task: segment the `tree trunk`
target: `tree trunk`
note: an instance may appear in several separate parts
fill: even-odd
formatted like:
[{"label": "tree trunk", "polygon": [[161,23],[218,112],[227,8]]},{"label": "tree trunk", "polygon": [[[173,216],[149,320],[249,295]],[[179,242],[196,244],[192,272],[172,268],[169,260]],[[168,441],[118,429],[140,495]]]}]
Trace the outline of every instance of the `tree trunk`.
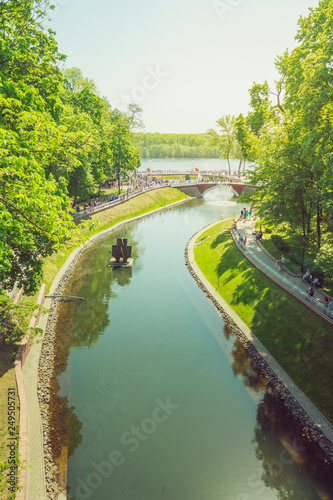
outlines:
[{"label": "tree trunk", "polygon": [[306,211],[303,205],[302,210],[302,228],[303,234],[302,255],[301,270],[303,274],[304,272],[304,264],[305,254],[306,240],[307,242],[306,235]]},{"label": "tree trunk", "polygon": [[72,208],[74,209],[76,204],[77,196],[75,196],[73,201]]},{"label": "tree trunk", "polygon": [[118,193],[120,196],[121,190],[121,182],[120,175],[121,174],[117,175],[118,185]]},{"label": "tree trunk", "polygon": [[242,175],[241,174],[241,168],[243,160],[241,159],[239,164],[238,171],[238,176]]},{"label": "tree trunk", "polygon": [[307,232],[308,234],[312,231],[311,226],[311,214],[308,214],[307,221]]},{"label": "tree trunk", "polygon": [[230,162],[229,155],[227,155],[228,170],[228,174],[231,175],[231,167]]},{"label": "tree trunk", "polygon": [[321,245],[321,210],[319,206],[317,208],[317,244],[318,250],[320,249]]}]

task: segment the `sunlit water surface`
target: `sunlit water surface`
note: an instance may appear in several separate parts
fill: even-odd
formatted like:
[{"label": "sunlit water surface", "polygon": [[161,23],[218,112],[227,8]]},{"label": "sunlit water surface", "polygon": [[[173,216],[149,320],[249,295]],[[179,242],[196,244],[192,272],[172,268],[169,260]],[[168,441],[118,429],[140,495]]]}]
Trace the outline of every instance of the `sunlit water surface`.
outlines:
[{"label": "sunlit water surface", "polygon": [[[85,302],[71,302],[63,305],[58,323],[60,358],[62,362],[58,367],[59,394],[55,400],[54,420],[63,433],[57,447],[63,469],[69,447],[67,478],[70,498],[100,500],[269,500],[277,499],[312,500],[320,498],[316,490],[293,462],[267,423],[265,383],[255,372],[244,350],[231,332],[225,329],[221,317],[197,285],[185,266],[184,249],[190,237],[201,228],[212,222],[237,214],[241,207],[230,199],[232,193],[220,189],[207,195],[207,200],[194,200],[128,225],[94,244],[83,254],[67,287],[69,294],[85,297]],[[108,265],[111,247],[118,237],[126,237],[133,248],[134,263],[132,270],[112,270]],[[69,434],[63,431],[69,426]]]}]

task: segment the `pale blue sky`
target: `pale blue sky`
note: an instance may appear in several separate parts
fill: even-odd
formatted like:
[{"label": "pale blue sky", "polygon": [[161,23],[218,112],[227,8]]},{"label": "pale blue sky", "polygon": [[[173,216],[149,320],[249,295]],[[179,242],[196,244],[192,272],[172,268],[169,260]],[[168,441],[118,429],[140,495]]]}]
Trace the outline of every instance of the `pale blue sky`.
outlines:
[{"label": "pale blue sky", "polygon": [[57,10],[52,14],[52,27],[56,33],[60,51],[68,56],[66,67],[78,66],[84,75],[94,80],[103,96],[119,109],[125,109],[129,101],[136,101],[144,110],[143,116],[146,132],[201,133],[214,126],[220,115],[247,113],[249,100],[248,91],[254,81],[262,83],[267,79],[272,87],[277,76],[274,64],[276,56],[295,46],[294,37],[297,31],[297,21],[301,15],[306,16],[309,8],[318,6],[318,0],[217,0],[53,0]]}]

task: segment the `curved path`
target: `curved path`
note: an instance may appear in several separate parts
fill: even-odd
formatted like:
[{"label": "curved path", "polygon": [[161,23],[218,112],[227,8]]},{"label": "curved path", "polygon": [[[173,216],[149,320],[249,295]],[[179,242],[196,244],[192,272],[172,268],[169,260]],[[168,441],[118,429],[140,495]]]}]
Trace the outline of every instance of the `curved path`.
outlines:
[{"label": "curved path", "polygon": [[[233,310],[209,282],[201,271],[196,263],[194,256],[194,245],[199,236],[209,228],[219,223],[220,221],[204,228],[193,236],[188,243],[187,252],[187,264],[191,272],[217,308],[223,311],[229,316],[236,327],[236,333],[238,327],[245,339],[245,344],[254,347],[255,357],[268,366],[267,372],[272,373],[275,379],[274,384],[287,402],[290,400],[290,407],[293,408],[293,399],[307,417],[308,423],[314,432],[313,436],[321,447],[332,459],[333,433],[333,427],[306,396],[296,385],[275,359],[263,345],[250,329]],[[243,222],[237,224],[239,232],[244,234],[249,238],[247,247],[238,242],[237,233],[232,231],[234,240],[237,245],[242,251],[250,261],[250,257],[256,256],[256,266],[258,269],[265,264],[273,272],[271,274],[275,273],[275,261],[270,257],[260,248],[252,235],[253,222],[247,220],[242,227]],[[287,283],[293,284],[291,280]],[[267,277],[272,278],[267,273]],[[284,390],[280,390],[282,385]],[[263,257],[261,261],[259,256]],[[272,262],[268,262],[268,258]],[[297,411],[293,413],[296,415]]]},{"label": "curved path", "polygon": [[[232,231],[233,238],[238,248],[244,255],[255,267],[269,278],[274,283],[292,296],[299,302],[323,319],[327,323],[333,327],[333,312],[328,310],[324,303],[325,294],[316,288],[314,297],[310,298],[307,293],[310,287],[309,283],[303,282],[301,277],[294,275],[287,270],[284,270],[280,272],[276,264],[276,260],[271,256],[255,238],[255,221],[251,220],[239,220],[237,223],[237,230]],[[248,239],[246,246],[239,241],[239,234]]]}]

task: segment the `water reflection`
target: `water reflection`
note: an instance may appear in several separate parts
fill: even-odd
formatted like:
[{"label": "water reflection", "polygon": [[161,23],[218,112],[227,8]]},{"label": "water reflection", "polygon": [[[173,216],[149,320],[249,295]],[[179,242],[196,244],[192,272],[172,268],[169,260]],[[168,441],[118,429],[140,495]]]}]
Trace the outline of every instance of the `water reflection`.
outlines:
[{"label": "water reflection", "polygon": [[113,275],[119,286],[127,286],[130,284],[132,276],[132,268],[128,268],[114,267],[113,270]]},{"label": "water reflection", "polygon": [[[199,229],[219,218],[221,206],[193,199],[188,204],[148,218],[121,231],[118,237],[126,237],[136,253],[132,272],[117,269],[115,274],[108,266],[110,249],[116,236],[101,240],[86,250],[66,288],[71,294],[86,297],[86,302],[68,306],[62,312],[58,325],[61,363],[56,371],[60,384],[60,397],[69,397],[53,402],[63,404],[77,414],[71,448],[78,447],[68,463],[68,493],[82,499],[77,493],[80,483],[90,490],[89,498],[96,500],[155,499],[162,495],[164,500],[242,500],[277,500],[283,489],[283,474],[279,476],[280,484],[270,484],[272,471],[265,472],[264,461],[276,457],[284,450],[279,439],[274,438],[258,418],[257,404],[265,404],[266,380],[260,375],[242,347],[226,328],[226,341],[221,332],[221,319],[211,303],[202,293],[184,265],[183,252],[188,238]],[[157,398],[167,401],[168,397],[182,408],[148,437],[144,436],[137,451],[133,454],[123,442],[122,436],[150,420]],[[127,460],[109,477],[99,476],[98,485],[91,479],[97,475],[93,465],[105,462],[113,449],[121,450]],[[305,481],[294,466],[295,495],[292,500],[302,500]],[[223,207],[223,212],[234,216],[239,208],[232,203]],[[54,446],[60,453],[69,442],[67,438],[60,438],[60,445]],[[67,367],[69,342],[73,346]],[[252,479],[260,465],[260,474]],[[312,492],[311,500],[317,500],[316,494]],[[64,426],[58,425],[59,431],[65,431]]]},{"label": "water reflection", "polygon": [[[267,487],[277,491],[279,500],[290,500],[295,498],[305,500],[313,500],[313,489],[317,492],[318,500],[333,500],[333,481],[330,465],[326,463],[318,446],[312,442],[306,431],[286,407],[279,394],[268,383],[262,373],[258,370],[254,361],[248,354],[238,337],[234,335],[230,326],[226,325],[223,330],[226,339],[233,342],[232,355],[233,359],[232,366],[234,373],[242,378],[244,384],[257,394],[261,393],[261,399],[257,409],[257,422],[254,432],[253,442],[256,447],[256,455],[263,465],[263,472],[250,477],[248,483],[248,490],[242,500],[253,500],[262,492],[263,482]],[[300,478],[301,472],[305,474]],[[280,448],[280,453],[275,451]]]}]

